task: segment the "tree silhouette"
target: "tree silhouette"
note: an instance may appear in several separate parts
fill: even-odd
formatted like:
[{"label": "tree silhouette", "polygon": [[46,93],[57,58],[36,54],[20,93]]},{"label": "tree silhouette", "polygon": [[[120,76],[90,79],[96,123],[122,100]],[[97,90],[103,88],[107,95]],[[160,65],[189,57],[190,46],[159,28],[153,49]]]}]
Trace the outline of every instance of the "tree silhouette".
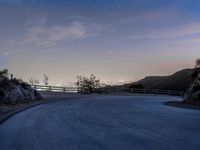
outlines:
[{"label": "tree silhouette", "polygon": [[45,73],[44,76],[43,82],[45,86],[48,86],[49,82],[49,78]]},{"label": "tree silhouette", "polygon": [[0,76],[1,78],[5,78],[6,77],[7,79],[8,75],[8,70],[6,69],[2,69],[4,70],[0,70]]},{"label": "tree silhouette", "polygon": [[199,57],[196,61],[196,63],[195,67],[200,67],[200,59]]},{"label": "tree silhouette", "polygon": [[39,79],[33,78],[31,78],[28,80],[31,85],[38,85],[40,83]]},{"label": "tree silhouette", "polygon": [[90,93],[94,92],[96,88],[100,87],[100,80],[95,77],[97,76],[95,76],[92,74],[88,77],[78,75],[77,78],[77,82],[75,83],[78,88],[79,92],[86,93]]}]

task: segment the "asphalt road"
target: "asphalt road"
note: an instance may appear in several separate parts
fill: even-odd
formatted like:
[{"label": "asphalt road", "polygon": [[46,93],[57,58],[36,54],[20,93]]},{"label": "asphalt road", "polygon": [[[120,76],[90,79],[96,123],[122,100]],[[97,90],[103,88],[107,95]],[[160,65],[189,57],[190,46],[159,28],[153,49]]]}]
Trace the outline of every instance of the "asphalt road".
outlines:
[{"label": "asphalt road", "polygon": [[163,104],[165,101],[181,99],[177,97],[157,96],[104,96],[100,97],[96,97],[82,98],[80,99],[54,102],[37,106],[17,114],[9,119],[0,126],[0,150],[200,150],[200,110],[194,110],[171,107]]}]

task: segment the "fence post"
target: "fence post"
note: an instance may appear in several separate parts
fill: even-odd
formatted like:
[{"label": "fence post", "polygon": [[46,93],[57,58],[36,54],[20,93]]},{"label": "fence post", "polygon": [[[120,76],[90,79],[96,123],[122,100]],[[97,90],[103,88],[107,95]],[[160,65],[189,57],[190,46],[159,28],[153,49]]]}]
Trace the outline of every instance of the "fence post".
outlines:
[{"label": "fence post", "polygon": [[171,91],[169,89],[168,91],[168,95],[171,95]]},{"label": "fence post", "polygon": [[158,89],[156,89],[155,92],[155,94],[158,94]]},{"label": "fence post", "polygon": [[146,89],[143,90],[144,94],[146,93]]},{"label": "fence post", "polygon": [[51,91],[51,86],[49,86],[49,91]]},{"label": "fence post", "polygon": [[37,88],[35,84],[34,86],[34,90],[37,90]]},{"label": "fence post", "polygon": [[133,93],[133,88],[131,88],[131,93]]}]

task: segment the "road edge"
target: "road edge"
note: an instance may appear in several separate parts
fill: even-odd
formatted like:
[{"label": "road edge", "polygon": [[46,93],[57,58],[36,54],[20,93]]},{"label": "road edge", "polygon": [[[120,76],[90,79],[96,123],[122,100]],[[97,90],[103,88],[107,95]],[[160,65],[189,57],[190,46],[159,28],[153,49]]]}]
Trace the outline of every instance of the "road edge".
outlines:
[{"label": "road edge", "polygon": [[33,104],[29,106],[25,106],[25,107],[15,111],[9,113],[4,116],[5,117],[0,118],[0,125],[1,125],[10,118],[19,113],[31,108],[35,107],[39,105],[50,103],[55,102],[67,100],[77,99],[81,98],[85,98],[85,96],[79,96],[75,97],[69,97],[58,99],[48,100],[50,101],[46,100],[48,101],[42,101],[36,104]]}]

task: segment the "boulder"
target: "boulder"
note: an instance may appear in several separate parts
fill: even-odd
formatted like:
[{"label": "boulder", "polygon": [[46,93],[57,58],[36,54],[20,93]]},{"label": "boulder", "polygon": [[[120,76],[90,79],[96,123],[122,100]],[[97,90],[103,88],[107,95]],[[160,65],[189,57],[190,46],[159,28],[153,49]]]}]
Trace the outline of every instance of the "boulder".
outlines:
[{"label": "boulder", "polygon": [[196,77],[194,78],[192,83],[190,87],[186,93],[184,97],[184,102],[192,104],[195,104],[200,105],[200,73],[199,71],[196,75]]},{"label": "boulder", "polygon": [[18,83],[9,80],[5,80],[3,84],[1,81],[0,88],[0,102],[4,104],[15,104],[21,102],[27,102],[37,100],[42,98],[40,94],[36,91],[29,85],[23,82],[16,82]]}]

